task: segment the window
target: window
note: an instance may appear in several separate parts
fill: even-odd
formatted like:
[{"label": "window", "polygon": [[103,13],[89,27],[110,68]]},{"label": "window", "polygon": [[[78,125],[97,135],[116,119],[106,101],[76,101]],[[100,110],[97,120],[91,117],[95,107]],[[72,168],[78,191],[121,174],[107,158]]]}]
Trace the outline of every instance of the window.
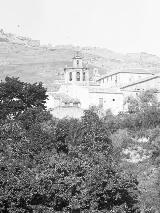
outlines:
[{"label": "window", "polygon": [[76,80],[79,81],[80,81],[80,72],[77,72],[76,75]]},{"label": "window", "polygon": [[83,81],[87,80],[84,78],[86,78],[85,73],[84,71],[83,74]]},{"label": "window", "polygon": [[117,74],[115,77],[115,84],[117,84]]},{"label": "window", "polygon": [[99,107],[103,107],[103,98],[99,98]]},{"label": "window", "polygon": [[72,81],[72,72],[70,72],[69,75],[69,81]]},{"label": "window", "polygon": [[79,60],[77,60],[77,65],[79,65]]},{"label": "window", "polygon": [[65,102],[65,106],[67,107],[71,105],[67,102]]},{"label": "window", "polygon": [[114,101],[115,101],[115,99],[111,99]]},{"label": "window", "polygon": [[79,105],[79,103],[73,103],[73,106],[78,107]]}]

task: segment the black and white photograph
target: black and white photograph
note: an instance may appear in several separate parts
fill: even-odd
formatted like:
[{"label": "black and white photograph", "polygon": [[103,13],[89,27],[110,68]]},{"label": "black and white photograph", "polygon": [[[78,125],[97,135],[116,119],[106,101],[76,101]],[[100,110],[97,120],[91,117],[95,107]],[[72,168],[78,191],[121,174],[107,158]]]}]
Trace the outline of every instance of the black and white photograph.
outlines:
[{"label": "black and white photograph", "polygon": [[0,213],[160,213],[160,0],[0,0]]}]

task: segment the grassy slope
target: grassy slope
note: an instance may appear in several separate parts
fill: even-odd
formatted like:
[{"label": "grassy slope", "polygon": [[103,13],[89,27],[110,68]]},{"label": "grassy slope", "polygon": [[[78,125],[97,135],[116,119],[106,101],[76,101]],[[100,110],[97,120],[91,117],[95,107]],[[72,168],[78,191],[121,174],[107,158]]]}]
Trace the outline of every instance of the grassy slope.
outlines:
[{"label": "grassy slope", "polygon": [[20,45],[3,42],[4,43],[0,43],[0,75],[2,80],[4,79],[6,75],[18,77],[24,81],[33,82],[41,81],[45,83],[45,85],[50,86],[58,76],[57,75],[58,72],[62,72],[65,65],[68,64],[71,59],[73,55],[73,51],[69,50],[60,50],[50,51],[46,49],[42,48],[37,48],[27,47]]}]

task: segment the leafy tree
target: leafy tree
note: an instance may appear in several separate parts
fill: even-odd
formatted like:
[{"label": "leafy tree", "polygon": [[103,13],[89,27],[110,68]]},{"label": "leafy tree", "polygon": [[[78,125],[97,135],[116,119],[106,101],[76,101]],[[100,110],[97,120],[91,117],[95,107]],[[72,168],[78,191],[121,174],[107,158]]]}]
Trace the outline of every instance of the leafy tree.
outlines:
[{"label": "leafy tree", "polygon": [[47,96],[46,94],[46,90],[42,85],[42,83],[37,83],[31,84],[29,83],[25,83],[21,81],[17,78],[11,77],[13,78],[7,77],[6,76],[5,81],[6,82],[1,82],[0,85],[0,113],[1,119],[4,119],[8,117],[15,117],[29,108],[41,107],[41,108],[45,109],[45,104]]},{"label": "leafy tree", "polygon": [[135,113],[140,111],[142,112],[143,110],[143,112],[149,108],[149,109],[154,107],[155,108],[159,107],[158,98],[157,100],[156,92],[158,92],[154,89],[150,89],[152,90],[147,90],[142,92],[136,97],[132,97],[132,96],[127,98],[126,101],[127,106],[128,104],[128,109],[129,113]]},{"label": "leafy tree", "polygon": [[[68,120],[52,121],[46,112],[39,111],[39,109],[29,109],[20,115],[18,120],[9,120],[2,124],[0,129],[1,159],[0,165],[1,171],[0,188],[1,192],[0,203],[1,212],[54,212],[58,211],[65,212],[81,212],[79,211],[90,212],[98,211],[100,212],[112,210],[126,212],[134,212],[133,206],[137,203],[137,196],[136,194],[137,184],[135,180],[119,170],[114,164],[114,160],[112,157],[112,145],[102,121],[93,111],[86,111],[81,121],[73,120]],[[68,151],[62,149],[59,152],[59,142],[64,143],[67,147]]]},{"label": "leafy tree", "polygon": [[[115,155],[116,142],[119,143],[119,147],[123,147],[127,133],[122,130],[121,132],[116,132],[118,128],[127,125],[128,119],[123,115],[114,116],[108,113],[105,118],[99,117],[95,109],[86,110],[81,120],[73,119],[64,119],[60,120],[51,118],[50,113],[45,110],[46,90],[41,83],[37,84],[30,84],[22,82],[17,78],[11,78],[7,77],[4,82],[0,82],[0,96],[1,118],[4,121],[0,123],[0,212],[4,213],[15,212],[35,213],[44,212],[114,212],[135,212],[138,204],[138,199],[137,180],[127,171],[123,171]],[[110,137],[112,132],[116,133],[111,141]],[[119,135],[122,136],[119,141]]]},{"label": "leafy tree", "polygon": [[127,129],[133,131],[137,131],[145,129],[154,128],[160,125],[160,110],[159,103],[156,96],[156,91],[154,90],[148,90],[141,93],[135,98],[133,97],[129,97],[126,102],[128,106],[128,112],[123,112],[119,114],[113,119],[111,121],[107,122],[107,126],[109,124],[110,126],[114,128],[112,132],[116,131],[119,129]]}]

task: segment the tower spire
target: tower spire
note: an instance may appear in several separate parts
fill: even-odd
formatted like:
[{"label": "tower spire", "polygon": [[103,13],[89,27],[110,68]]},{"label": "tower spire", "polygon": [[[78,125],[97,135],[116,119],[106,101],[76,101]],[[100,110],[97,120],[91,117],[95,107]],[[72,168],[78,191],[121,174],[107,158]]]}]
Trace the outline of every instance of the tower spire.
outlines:
[{"label": "tower spire", "polygon": [[80,57],[80,51],[78,49],[76,52],[76,57]]},{"label": "tower spire", "polygon": [[78,59],[79,57],[79,59],[82,58],[79,50],[78,50],[76,51],[75,51],[73,59],[76,58]]}]

